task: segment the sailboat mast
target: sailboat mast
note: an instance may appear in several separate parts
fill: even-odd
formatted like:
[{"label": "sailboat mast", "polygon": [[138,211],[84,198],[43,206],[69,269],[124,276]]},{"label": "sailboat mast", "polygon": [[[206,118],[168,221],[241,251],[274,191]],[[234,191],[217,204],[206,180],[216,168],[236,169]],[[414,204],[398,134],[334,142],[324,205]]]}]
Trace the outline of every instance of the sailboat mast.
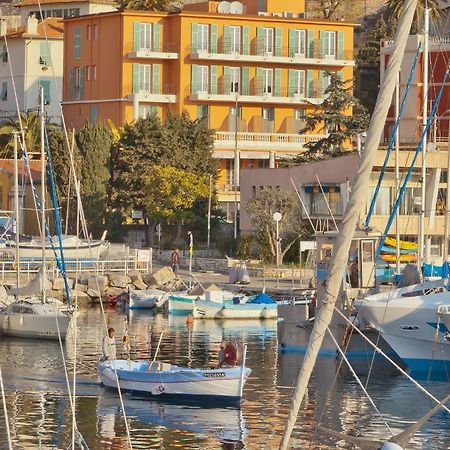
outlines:
[{"label": "sailboat mast", "polygon": [[[399,164],[400,130],[398,126],[395,138],[395,177],[396,195],[397,197],[400,187]],[[395,217],[396,241],[396,275],[400,275],[400,238],[399,215],[398,208]],[[399,115],[400,99],[400,76],[398,73],[397,77],[395,95],[395,116],[398,117]]]},{"label": "sailboat mast", "polygon": [[448,153],[447,172],[446,201],[445,210],[444,235],[443,244],[443,264],[448,260],[449,251],[448,253],[449,245],[449,238],[450,226],[449,222],[450,216],[449,218],[450,210],[450,119],[449,117],[448,130],[448,144],[447,151]]},{"label": "sailboat mast", "polygon": [[41,144],[41,231],[42,253],[42,266],[44,271],[42,281],[42,302],[45,303],[46,299],[46,263],[45,252],[46,248],[45,233],[46,216],[45,218],[46,199],[45,176],[46,165],[45,156],[45,126],[44,103],[44,93],[43,86],[40,86],[40,110]]},{"label": "sailboat mast", "polygon": [[15,236],[15,242],[16,272],[16,276],[17,288],[19,287],[20,277],[20,261],[19,257],[20,231],[19,208],[19,188],[18,165],[18,132],[13,130],[14,144],[14,202]]},{"label": "sailboat mast", "polygon": [[[425,232],[426,190],[426,167],[425,163],[427,147],[427,137],[425,134],[422,149],[422,159],[421,182],[421,207],[419,225],[418,259],[417,260],[420,269],[425,259]],[[423,71],[422,94],[422,99],[423,103],[422,110],[422,120],[423,130],[426,126],[428,117],[428,76],[429,54],[429,17],[430,9],[426,6],[424,13],[423,61]]]}]

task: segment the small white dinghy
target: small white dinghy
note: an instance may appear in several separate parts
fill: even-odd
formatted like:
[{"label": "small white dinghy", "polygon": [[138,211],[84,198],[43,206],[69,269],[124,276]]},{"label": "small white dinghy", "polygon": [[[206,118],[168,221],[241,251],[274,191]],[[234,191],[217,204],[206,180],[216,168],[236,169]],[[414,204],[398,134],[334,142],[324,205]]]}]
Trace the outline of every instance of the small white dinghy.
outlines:
[{"label": "small white dinghy", "polygon": [[[250,368],[245,367],[246,345],[242,351],[242,364],[238,365],[239,353],[238,346],[228,342],[221,352],[222,357],[220,367],[213,369],[195,369],[177,366],[157,361],[152,362],[146,361],[130,361],[121,359],[112,361],[99,362],[97,366],[99,376],[103,384],[108,387],[117,389],[117,378],[121,389],[140,394],[147,394],[153,396],[192,398],[196,399],[211,398],[227,401],[237,401],[241,399],[245,382],[251,372]],[[234,363],[234,367],[228,367]]]},{"label": "small white dinghy", "polygon": [[161,307],[165,302],[167,298],[167,292],[161,290],[155,289],[151,289],[147,290],[129,290],[129,309],[135,310],[140,309],[152,309],[156,307]]}]

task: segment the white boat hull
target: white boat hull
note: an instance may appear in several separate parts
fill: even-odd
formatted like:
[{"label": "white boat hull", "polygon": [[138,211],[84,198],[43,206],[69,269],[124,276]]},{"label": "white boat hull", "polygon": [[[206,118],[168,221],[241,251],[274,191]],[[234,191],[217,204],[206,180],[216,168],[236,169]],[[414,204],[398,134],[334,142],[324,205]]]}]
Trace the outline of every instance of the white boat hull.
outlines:
[{"label": "white boat hull", "polygon": [[157,290],[142,290],[138,291],[131,291],[129,301],[129,308],[133,310],[138,309],[152,309],[155,307],[159,307],[164,301],[164,297],[167,293],[163,291]]},{"label": "white boat hull", "polygon": [[65,340],[69,330],[72,317],[64,314],[52,317],[47,316],[43,317],[28,315],[10,315],[0,314],[0,332],[4,335],[14,337],[38,339],[58,340],[60,335],[62,340]]},{"label": "white boat hull", "polygon": [[274,319],[278,319],[277,304],[234,304],[232,302],[226,303],[219,303],[203,301],[195,301],[192,314],[194,319]]},{"label": "white boat hull", "polygon": [[443,280],[437,281],[395,290],[391,293],[387,293],[370,296],[359,303],[358,308],[360,317],[379,331],[387,342],[414,373],[432,373],[450,371],[450,342],[446,337],[447,327],[441,322],[438,330],[438,310],[441,305],[448,304],[450,299],[450,293],[443,285]]},{"label": "white boat hull", "polygon": [[[124,360],[117,360],[113,362],[117,372],[120,388],[129,391],[148,394],[154,396],[162,396],[213,397],[222,399],[237,400],[241,398],[243,384],[252,370],[245,368],[241,379],[242,367],[214,369],[191,369],[174,366],[168,371],[148,371],[149,362],[132,362]],[[98,363],[98,375],[105,386],[117,389],[117,381],[113,366],[110,362]]]}]

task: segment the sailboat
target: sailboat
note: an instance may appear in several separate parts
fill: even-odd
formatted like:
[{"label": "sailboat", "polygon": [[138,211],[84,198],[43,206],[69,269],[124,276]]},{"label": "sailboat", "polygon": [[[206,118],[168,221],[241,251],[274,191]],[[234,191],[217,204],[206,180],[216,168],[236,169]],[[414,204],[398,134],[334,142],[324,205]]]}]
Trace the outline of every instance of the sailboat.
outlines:
[{"label": "sailboat", "polygon": [[[407,40],[417,5],[417,0],[407,0],[404,5],[397,29],[392,55],[389,59],[388,64],[368,130],[365,148],[355,181],[330,262],[329,275],[324,284],[324,288],[317,300],[316,320],[311,334],[293,395],[289,412],[279,450],[287,450],[290,446],[290,439],[296,423],[299,410],[308,388],[309,381],[325,336],[329,328],[336,308],[336,304],[342,285],[346,269],[351,242],[357,226],[361,211],[361,205],[367,197],[369,179],[375,160],[376,154],[394,91],[396,82],[405,50]],[[380,441],[360,440],[352,442],[362,448],[369,449],[404,449],[412,436],[434,412],[444,404],[445,399],[417,422],[415,426],[401,434],[405,438],[392,440],[387,437]],[[427,125],[423,131],[421,144],[431,122],[428,118]],[[333,432],[341,439],[346,435],[341,433]],[[351,437],[346,440],[350,441]]]},{"label": "sailboat", "polygon": [[[58,299],[47,298],[46,291],[48,284],[46,273],[46,245],[45,232],[46,228],[45,207],[45,198],[46,194],[45,179],[46,174],[44,134],[45,133],[44,102],[43,88],[41,87],[40,97],[41,127],[41,223],[41,249],[42,265],[37,277],[25,286],[19,288],[20,278],[20,267],[18,263],[16,275],[17,288],[11,289],[5,302],[6,306],[0,310],[0,333],[9,336],[28,338],[64,340],[68,334],[72,317],[70,308]],[[15,133],[14,137],[15,143],[14,159],[15,177],[15,195],[14,202],[15,206],[16,240],[15,251],[16,261],[20,261],[19,221],[17,135]]]}]

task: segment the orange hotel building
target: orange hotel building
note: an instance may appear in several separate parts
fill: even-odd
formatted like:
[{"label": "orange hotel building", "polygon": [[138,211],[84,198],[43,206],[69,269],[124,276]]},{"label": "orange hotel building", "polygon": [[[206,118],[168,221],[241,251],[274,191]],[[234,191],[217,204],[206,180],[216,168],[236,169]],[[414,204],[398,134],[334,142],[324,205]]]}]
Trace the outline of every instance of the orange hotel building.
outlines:
[{"label": "orange hotel building", "polygon": [[276,166],[277,160],[301,153],[305,142],[317,136],[298,134],[304,123],[304,115],[317,103],[321,101],[328,82],[327,71],[339,71],[344,80],[353,80],[353,23],[307,19],[303,0],[244,0],[240,2],[213,1],[187,5],[180,12],[170,13],[138,11],[110,12],[67,19],[64,28],[64,64],[63,107],[67,125],[78,129],[90,120],[111,121],[117,126],[154,112],[164,119],[169,110],[178,113],[186,110],[192,118],[207,118],[210,127],[216,131],[214,155],[220,160],[220,175],[217,187],[219,204],[231,217],[235,198],[239,198],[239,168]]}]

